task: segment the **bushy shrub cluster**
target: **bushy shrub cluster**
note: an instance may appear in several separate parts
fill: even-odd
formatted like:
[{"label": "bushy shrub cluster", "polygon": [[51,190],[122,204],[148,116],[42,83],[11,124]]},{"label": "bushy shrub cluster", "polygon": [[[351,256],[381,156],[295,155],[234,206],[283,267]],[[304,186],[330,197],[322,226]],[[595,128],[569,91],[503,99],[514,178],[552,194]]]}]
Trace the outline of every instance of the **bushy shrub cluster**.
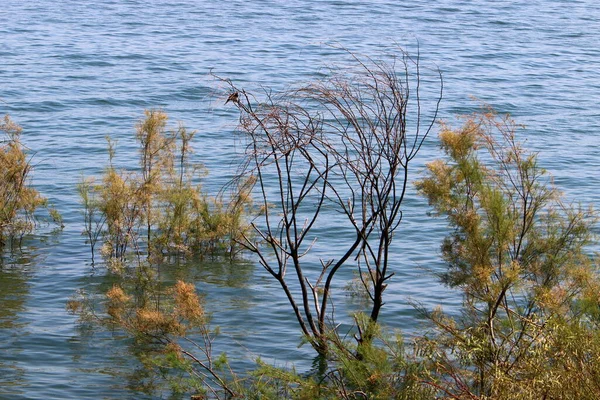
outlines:
[{"label": "bushy shrub cluster", "polygon": [[195,134],[181,126],[170,131],[166,128],[167,116],[163,111],[151,110],[146,112],[146,117],[137,124],[135,137],[139,147],[139,170],[127,171],[119,168],[114,164],[115,143],[108,137],[109,157],[108,165],[99,183],[93,178],[85,178],[79,185],[79,192],[84,206],[85,228],[84,234],[87,238],[93,258],[97,242],[100,241],[102,255],[111,270],[118,271],[126,267],[128,255],[138,259],[143,256],[152,261],[161,262],[164,256],[202,254],[208,251],[222,250],[234,255],[236,246],[248,226],[243,217],[251,204],[248,182],[241,183],[225,204],[223,196],[211,197],[204,193],[199,183],[202,167],[189,161],[192,150],[190,143]]}]

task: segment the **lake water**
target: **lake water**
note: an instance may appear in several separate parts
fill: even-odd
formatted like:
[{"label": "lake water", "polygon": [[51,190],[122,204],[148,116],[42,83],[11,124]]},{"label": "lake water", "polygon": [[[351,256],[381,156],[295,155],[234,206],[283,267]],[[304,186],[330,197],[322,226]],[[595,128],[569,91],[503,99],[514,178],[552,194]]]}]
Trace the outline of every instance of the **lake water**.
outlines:
[{"label": "lake water", "polygon": [[[61,235],[32,239],[24,255],[0,263],[0,399],[153,398],[132,389],[136,384],[127,341],[84,327],[65,311],[65,302],[77,290],[107,285],[102,269],[93,270],[82,234],[83,225],[75,184],[84,176],[100,175],[106,162],[106,134],[118,140],[117,162],[126,167],[135,167],[133,128],[146,108],[163,108],[172,119],[198,131],[194,144],[197,160],[203,162],[210,172],[205,181],[206,190],[215,190],[232,176],[240,149],[233,136],[236,119],[235,109],[225,106],[219,83],[209,76],[211,71],[251,91],[277,90],[316,78],[327,66],[345,64],[344,55],[327,45],[333,43],[372,57],[393,53],[394,43],[414,53],[419,48],[423,66],[440,66],[445,87],[440,116],[447,120],[477,109],[482,101],[511,114],[528,128],[521,135],[529,148],[540,151],[540,160],[571,200],[600,204],[600,3],[594,0],[539,0],[491,2],[482,0],[398,1],[233,1],[222,3],[198,0],[101,0],[90,2],[63,0],[0,0],[0,114],[9,114],[24,128],[23,141],[34,153],[34,184],[62,213],[66,226]],[[309,369],[313,355],[307,346],[298,348],[299,332],[282,296],[253,260],[232,266],[221,262],[204,262],[187,271],[172,271],[197,283],[223,332],[219,347],[246,368],[257,355],[280,365],[296,364],[300,369]],[[396,246],[397,273],[389,289],[382,321],[409,334],[420,324],[406,300],[409,296],[431,307],[440,304],[451,311],[461,299],[438,284],[429,271],[443,269],[438,252],[445,222],[429,218],[424,200],[412,195],[406,202],[406,219]],[[418,159],[419,166],[439,155],[433,136]]]}]

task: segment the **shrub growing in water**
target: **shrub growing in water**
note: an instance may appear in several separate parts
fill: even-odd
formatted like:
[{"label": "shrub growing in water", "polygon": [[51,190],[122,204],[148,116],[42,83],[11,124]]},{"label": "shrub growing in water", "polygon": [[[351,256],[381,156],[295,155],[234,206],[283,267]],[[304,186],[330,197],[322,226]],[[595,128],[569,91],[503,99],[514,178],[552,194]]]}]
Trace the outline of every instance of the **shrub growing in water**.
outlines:
[{"label": "shrub growing in water", "polygon": [[461,318],[451,318],[438,311],[428,314],[437,327],[437,335],[420,340],[421,354],[430,361],[430,376],[426,380],[450,398],[494,398],[527,399],[558,398],[596,398],[600,390],[600,344],[598,311],[600,287],[596,261],[585,249],[593,240],[591,228],[596,218],[592,211],[564,203],[546,173],[538,164],[536,154],[526,151],[516,139],[517,126],[512,119],[489,111],[469,118],[461,129],[443,128],[440,136],[441,146],[448,158],[429,163],[428,176],[416,185],[438,213],[447,217],[454,232],[443,242],[442,253],[449,270],[443,277],[448,286],[462,289],[464,300]]},{"label": "shrub growing in water", "polygon": [[[239,127],[246,144],[246,155],[242,163],[243,172],[257,177],[255,192],[264,212],[251,224],[256,237],[244,239],[244,246],[259,257],[260,263],[278,284],[289,302],[303,335],[318,353],[326,355],[329,330],[335,329],[332,304],[340,270],[356,271],[370,307],[370,321],[376,324],[384,303],[384,293],[400,262],[393,259],[393,248],[403,217],[404,202],[412,164],[434,125],[443,91],[443,82],[438,69],[426,73],[419,60],[402,51],[400,56],[388,62],[361,58],[350,52],[357,68],[337,70],[329,77],[278,95],[268,92],[266,100],[258,101],[250,94],[228,81],[232,93],[228,99],[240,112]],[[421,88],[427,73],[436,90],[425,95]],[[357,336],[358,342],[370,342],[369,329]],[[341,233],[329,237],[318,234],[324,229]]]},{"label": "shrub growing in water", "polygon": [[[163,111],[145,111],[145,118],[137,124],[135,137],[139,147],[139,169],[132,171],[120,170],[115,164],[115,143],[108,137],[109,162],[99,184],[90,178],[83,178],[78,187],[82,201],[85,225],[84,234],[90,247],[93,261],[97,243],[109,270],[119,275],[119,282],[106,293],[105,311],[108,318],[98,318],[95,302],[82,291],[67,303],[67,308],[82,317],[99,323],[119,326],[148,347],[143,362],[152,369],[156,367],[159,372],[177,370],[192,377],[207,373],[206,388],[218,385],[227,393],[233,393],[223,378],[215,372],[216,365],[224,364],[212,359],[211,345],[215,332],[208,327],[208,320],[194,286],[180,281],[167,289],[159,273],[167,258],[225,252],[234,257],[237,250],[236,243],[246,231],[245,217],[251,206],[249,181],[239,181],[226,205],[223,194],[212,198],[203,193],[199,184],[195,183],[202,173],[202,166],[188,162],[194,132],[188,132],[182,125],[173,130],[166,130],[167,116]],[[191,348],[183,348],[177,343],[180,338],[188,338],[189,331],[201,336],[201,347],[190,340]],[[192,387],[198,386],[198,382],[191,382]],[[174,386],[173,391],[181,391]]]},{"label": "shrub growing in water", "polygon": [[170,131],[166,130],[167,116],[163,111],[145,111],[146,116],[136,127],[136,139],[139,145],[139,171],[123,171],[114,166],[115,144],[109,139],[109,163],[99,185],[92,179],[85,179],[78,185],[84,208],[85,232],[93,257],[96,244],[100,239],[102,246],[101,253],[113,269],[119,270],[129,253],[140,257],[144,254],[150,257],[157,256],[159,261],[163,256],[201,254],[206,251],[221,249],[233,254],[236,250],[236,242],[246,229],[243,220],[245,212],[250,205],[249,190],[243,182],[225,205],[223,197],[210,198],[203,193],[199,184],[194,183],[201,171],[201,166],[189,162],[189,156],[192,150],[190,144],[195,132],[189,132],[182,126]]},{"label": "shrub growing in water", "polygon": [[[36,226],[35,212],[38,208],[47,206],[47,200],[39,194],[37,190],[31,187],[29,182],[31,169],[30,159],[20,139],[23,128],[13,122],[7,114],[0,123],[0,132],[4,133],[0,146],[0,187],[0,250],[6,245],[16,241],[20,242],[24,235],[33,231]],[[60,222],[60,215],[54,210],[48,210],[56,222]]]}]

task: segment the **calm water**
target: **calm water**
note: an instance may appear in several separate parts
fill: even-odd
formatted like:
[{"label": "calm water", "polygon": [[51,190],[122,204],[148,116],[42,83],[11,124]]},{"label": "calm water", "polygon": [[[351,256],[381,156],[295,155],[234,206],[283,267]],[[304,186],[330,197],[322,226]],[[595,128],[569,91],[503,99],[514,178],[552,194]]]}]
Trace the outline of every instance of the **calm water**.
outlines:
[{"label": "calm water", "polygon": [[[208,75],[211,70],[249,90],[260,91],[262,86],[278,89],[314,78],[325,66],[345,63],[344,57],[324,43],[338,43],[356,52],[374,56],[390,52],[394,42],[414,52],[419,45],[423,65],[440,66],[446,83],[441,117],[448,119],[479,107],[473,96],[503,112],[510,112],[528,128],[523,134],[529,147],[539,151],[543,165],[555,175],[557,184],[574,200],[600,205],[600,4],[595,0],[571,1],[509,1],[501,2],[448,0],[399,2],[395,1],[229,1],[225,6],[202,0],[100,0],[93,2],[0,0],[0,114],[8,113],[25,128],[24,141],[35,154],[34,184],[63,214],[66,226],[61,235],[31,242],[33,250],[0,266],[0,398],[15,399],[145,398],[129,388],[135,385],[127,340],[114,340],[110,334],[88,330],[65,311],[65,301],[78,289],[107,285],[101,270],[93,271],[85,245],[75,185],[81,177],[100,174],[106,159],[104,135],[118,139],[118,163],[134,167],[133,127],[145,108],[163,108],[174,121],[182,121],[188,128],[199,130],[195,141],[196,157],[210,169],[205,188],[216,189],[232,175],[239,146],[232,137],[236,116],[232,108],[224,107],[218,83]],[[196,281],[224,332],[220,347],[248,367],[257,355],[280,364],[295,363],[301,368],[310,368],[312,353],[307,347],[297,348],[298,330],[274,284],[251,261],[233,266],[209,261],[187,271],[173,271],[174,275]],[[460,300],[452,293],[439,286],[427,271],[443,268],[437,253],[445,222],[428,218],[424,200],[412,196],[406,204],[407,218],[397,245],[398,272],[388,292],[384,321],[409,333],[419,324],[405,299],[410,296],[430,306],[441,304],[451,310]],[[434,137],[421,155],[420,164],[437,156]]]}]

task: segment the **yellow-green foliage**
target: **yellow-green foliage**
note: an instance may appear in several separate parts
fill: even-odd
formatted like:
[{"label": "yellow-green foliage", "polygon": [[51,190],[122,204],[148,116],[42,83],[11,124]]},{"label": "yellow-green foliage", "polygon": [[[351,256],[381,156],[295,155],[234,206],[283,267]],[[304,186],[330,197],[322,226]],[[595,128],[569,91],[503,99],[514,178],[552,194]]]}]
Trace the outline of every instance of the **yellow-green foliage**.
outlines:
[{"label": "yellow-green foliage", "polygon": [[150,338],[159,338],[170,339],[169,335],[184,336],[189,329],[204,328],[208,320],[194,286],[179,280],[174,286],[166,290],[166,296],[159,292],[145,293],[148,297],[140,304],[140,299],[135,296],[129,295],[118,285],[114,285],[107,293],[106,311],[112,322],[126,329],[138,337],[143,336]]},{"label": "yellow-green foliage", "polygon": [[102,239],[102,254],[111,266],[118,270],[128,254],[155,256],[201,254],[207,251],[223,249],[233,254],[237,242],[247,229],[244,218],[251,202],[249,184],[241,184],[226,204],[222,196],[211,198],[203,193],[197,182],[203,168],[188,161],[192,151],[190,143],[194,136],[194,132],[188,132],[182,125],[174,130],[167,131],[167,116],[163,111],[145,111],[145,118],[137,124],[135,137],[139,145],[139,171],[121,171],[114,165],[115,145],[109,138],[109,164],[102,178],[101,184],[95,184],[92,179],[84,179],[78,187],[83,202],[86,227],[84,233],[87,237],[93,254],[96,241]]},{"label": "yellow-green foliage", "polygon": [[31,232],[35,228],[34,212],[38,207],[46,205],[46,200],[34,189],[29,184],[29,175],[31,171],[31,166],[25,148],[20,140],[22,129],[7,116],[0,122],[0,130],[3,134],[0,143],[0,189],[0,249],[4,246],[8,240],[20,239],[24,234]]},{"label": "yellow-green foliage", "polygon": [[449,266],[444,281],[464,292],[464,306],[461,319],[451,319],[438,312],[430,313],[430,317],[437,326],[438,334],[420,342],[424,357],[431,361],[431,383],[445,395],[457,398],[517,398],[528,399],[551,398],[593,398],[592,393],[599,394],[600,371],[595,367],[580,365],[586,361],[597,363],[600,356],[598,305],[600,287],[595,261],[586,250],[592,239],[591,227],[595,220],[594,213],[577,206],[564,204],[545,171],[538,166],[536,155],[526,151],[515,138],[517,127],[509,117],[500,118],[491,111],[470,118],[460,130],[444,127],[440,135],[441,147],[449,158],[428,164],[428,176],[416,185],[439,214],[446,215],[455,231],[443,242],[442,253]]},{"label": "yellow-green foliage", "polygon": [[336,398],[358,399],[362,398],[375,399],[392,399],[413,400],[433,398],[434,389],[421,384],[420,379],[423,374],[422,364],[415,359],[407,355],[401,335],[397,334],[393,336],[386,334],[378,324],[373,322],[367,315],[359,314],[355,316],[358,329],[362,337],[368,336],[372,340],[358,341],[354,338],[342,340],[335,332],[330,336],[331,348],[332,353],[329,367],[327,384],[321,385],[321,389],[332,391]]}]

